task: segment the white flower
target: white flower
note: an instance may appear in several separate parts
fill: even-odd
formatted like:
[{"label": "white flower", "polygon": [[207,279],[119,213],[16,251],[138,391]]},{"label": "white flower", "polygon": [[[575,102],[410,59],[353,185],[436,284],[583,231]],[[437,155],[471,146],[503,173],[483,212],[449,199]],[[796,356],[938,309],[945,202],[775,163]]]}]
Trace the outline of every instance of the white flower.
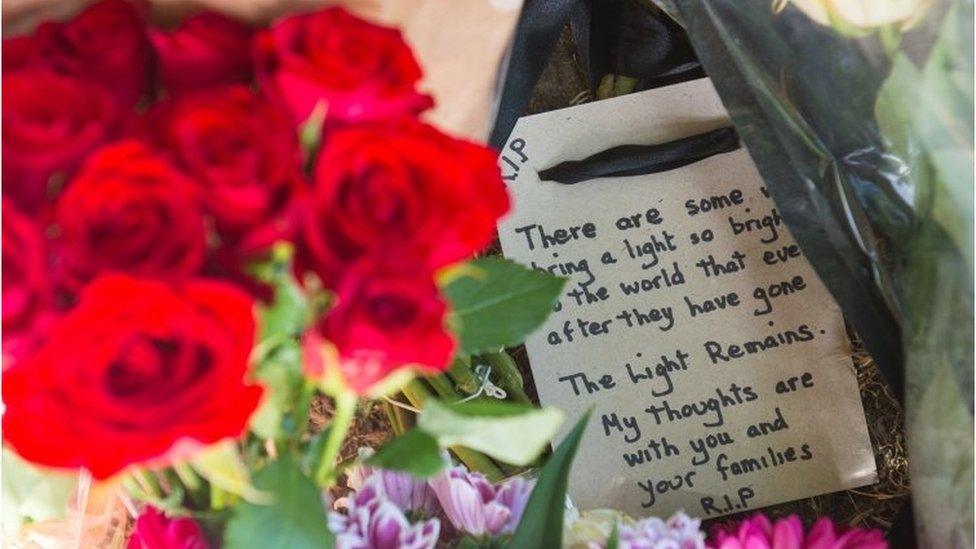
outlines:
[{"label": "white flower", "polygon": [[829,25],[842,31],[863,32],[887,25],[895,25],[902,30],[907,29],[922,19],[927,10],[934,4],[934,0],[774,0],[773,7],[774,11],[779,11],[785,8],[787,4],[791,3],[816,22],[822,25]]}]

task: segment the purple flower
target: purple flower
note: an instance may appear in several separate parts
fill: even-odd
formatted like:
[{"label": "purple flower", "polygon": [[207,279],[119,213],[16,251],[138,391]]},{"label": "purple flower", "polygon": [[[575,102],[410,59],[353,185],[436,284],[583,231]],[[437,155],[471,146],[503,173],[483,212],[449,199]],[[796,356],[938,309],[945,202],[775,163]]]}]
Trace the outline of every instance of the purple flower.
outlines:
[{"label": "purple flower", "polygon": [[436,496],[426,481],[414,477],[408,473],[376,469],[363,465],[352,470],[347,477],[347,485],[354,490],[359,491],[368,481],[380,484],[385,498],[409,515],[429,518],[437,515],[440,509]]},{"label": "purple flower", "polygon": [[398,499],[405,502],[418,501],[422,503],[423,497],[414,498],[418,492],[406,489],[406,483],[389,478],[398,473],[376,471],[364,480],[355,495],[349,500],[346,514],[329,512],[329,527],[336,536],[336,549],[434,549],[440,534],[440,520],[433,518],[411,523],[405,514],[404,509],[391,499],[387,491],[387,481],[395,489]]},{"label": "purple flower", "polygon": [[520,478],[510,480],[496,488],[482,474],[468,472],[464,467],[453,467],[430,482],[445,515],[457,530],[475,536],[493,535],[513,532],[520,519],[532,488],[532,483]]},{"label": "purple flower", "polygon": [[705,537],[700,528],[700,520],[691,518],[679,511],[666,521],[656,517],[645,518],[631,525],[620,524],[618,533],[619,549],[705,549]]}]

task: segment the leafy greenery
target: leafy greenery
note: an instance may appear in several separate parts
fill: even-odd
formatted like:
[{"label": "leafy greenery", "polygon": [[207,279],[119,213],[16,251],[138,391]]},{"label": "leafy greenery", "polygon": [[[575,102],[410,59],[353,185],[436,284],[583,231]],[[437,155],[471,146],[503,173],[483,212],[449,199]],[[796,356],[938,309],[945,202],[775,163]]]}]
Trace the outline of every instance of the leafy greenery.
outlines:
[{"label": "leafy greenery", "polygon": [[431,435],[419,429],[412,429],[381,447],[373,456],[366,460],[366,464],[379,468],[407,472],[416,477],[423,478],[433,476],[445,468],[446,464],[441,455],[437,439]]},{"label": "leafy greenery", "polygon": [[458,331],[461,342],[461,350],[468,354],[476,354],[519,344],[533,331],[542,325],[560,294],[565,283],[565,279],[522,266],[506,259],[488,257],[471,260],[463,276],[456,277],[443,288],[453,307],[452,322]]},{"label": "leafy greenery", "polygon": [[954,1],[942,19],[935,44],[920,67],[911,56],[899,52],[893,60],[891,73],[880,90],[875,110],[879,125],[891,144],[892,152],[906,164],[904,188],[909,189],[915,212],[905,265],[904,304],[904,339],[906,343],[906,413],[915,516],[919,525],[919,546],[949,547],[961,539],[973,539],[973,500],[970,488],[973,482],[973,260],[973,59],[972,55],[973,9],[972,1]]},{"label": "leafy greenery", "polygon": [[271,504],[265,505],[243,502],[238,505],[233,516],[228,523],[225,534],[226,547],[231,549],[318,549],[334,547],[334,537],[327,527],[327,520],[321,496],[317,487],[301,470],[289,455],[284,455],[279,460],[270,463],[255,475],[254,482],[258,489],[272,493],[275,499]]},{"label": "leafy greenery", "polygon": [[220,489],[253,502],[262,502],[267,500],[269,495],[256,488],[251,481],[249,469],[238,452],[235,443],[229,440],[225,440],[215,444],[194,456],[190,463],[195,470],[212,484]]},{"label": "leafy greenery", "polygon": [[69,496],[77,480],[72,476],[43,470],[28,463],[5,447],[2,452],[2,488],[3,508],[2,521],[4,530],[10,533],[17,532],[25,521],[33,522],[64,517]]},{"label": "leafy greenery", "polygon": [[569,474],[575,454],[586,428],[591,412],[587,411],[548,459],[539,476],[522,517],[508,547],[514,549],[532,547],[561,547],[563,530],[565,502]]},{"label": "leafy greenery", "polygon": [[538,408],[501,402],[486,402],[446,405],[432,399],[427,402],[418,418],[418,427],[435,437],[442,446],[461,446],[481,452],[493,458],[515,465],[527,465],[546,448],[563,420],[563,413],[555,408]]}]

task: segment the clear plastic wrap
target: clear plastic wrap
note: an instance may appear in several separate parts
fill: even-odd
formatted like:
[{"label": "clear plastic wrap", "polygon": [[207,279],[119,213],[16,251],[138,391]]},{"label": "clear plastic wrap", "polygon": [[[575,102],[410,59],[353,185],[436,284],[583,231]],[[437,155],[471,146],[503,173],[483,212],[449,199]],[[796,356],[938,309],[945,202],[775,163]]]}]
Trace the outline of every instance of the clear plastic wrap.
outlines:
[{"label": "clear plastic wrap", "polygon": [[971,1],[902,0],[894,1],[853,0],[849,2],[749,0],[744,2],[690,0],[658,3],[683,22],[706,72],[712,79],[791,230],[865,344],[899,391],[903,380],[918,544],[923,547],[973,547],[973,538],[973,154],[973,5]]}]

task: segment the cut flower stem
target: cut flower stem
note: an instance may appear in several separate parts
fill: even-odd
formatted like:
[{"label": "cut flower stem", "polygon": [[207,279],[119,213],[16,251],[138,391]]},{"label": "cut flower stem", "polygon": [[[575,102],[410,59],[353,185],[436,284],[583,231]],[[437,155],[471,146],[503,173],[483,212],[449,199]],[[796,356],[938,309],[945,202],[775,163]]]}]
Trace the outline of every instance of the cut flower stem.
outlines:
[{"label": "cut flower stem", "polygon": [[342,444],[355,416],[357,396],[349,391],[344,391],[335,397],[335,410],[323,449],[322,456],[315,474],[315,479],[318,484],[324,486],[331,486],[336,480],[336,461]]}]

